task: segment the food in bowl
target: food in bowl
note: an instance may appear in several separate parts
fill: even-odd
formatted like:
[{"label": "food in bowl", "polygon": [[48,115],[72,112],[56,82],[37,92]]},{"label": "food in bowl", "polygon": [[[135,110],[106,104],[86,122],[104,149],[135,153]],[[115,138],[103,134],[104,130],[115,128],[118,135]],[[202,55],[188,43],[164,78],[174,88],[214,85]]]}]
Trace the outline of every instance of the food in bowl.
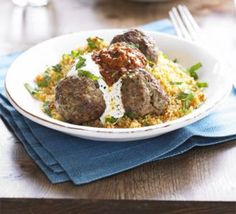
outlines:
[{"label": "food in bowl", "polygon": [[197,63],[190,68],[186,68],[179,64],[176,59],[172,60],[162,52],[158,48],[157,44],[149,37],[139,30],[134,29],[114,37],[110,44],[105,41],[101,38],[95,36],[87,39],[87,44],[73,50],[68,54],[64,54],[58,64],[46,68],[44,72],[36,76],[33,87],[27,83],[24,85],[34,98],[42,102],[41,108],[46,114],[55,119],[75,124],[87,126],[111,128],[135,128],[159,124],[179,118],[190,113],[201,105],[205,100],[204,89],[208,83],[199,81],[197,71],[202,66],[201,63]]}]

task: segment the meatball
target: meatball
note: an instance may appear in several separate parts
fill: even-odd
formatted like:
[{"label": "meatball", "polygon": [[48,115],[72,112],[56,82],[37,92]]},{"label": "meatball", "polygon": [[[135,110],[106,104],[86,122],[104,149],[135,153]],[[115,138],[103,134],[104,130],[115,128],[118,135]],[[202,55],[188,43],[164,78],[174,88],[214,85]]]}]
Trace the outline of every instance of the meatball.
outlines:
[{"label": "meatball", "polygon": [[163,114],[166,110],[169,102],[168,95],[164,92],[159,83],[151,74],[146,71],[142,69],[140,69],[127,73],[122,77],[121,96],[124,108],[127,113],[131,113],[135,117],[142,117],[148,114],[153,113],[157,115]]},{"label": "meatball", "polygon": [[122,34],[116,36],[112,39],[111,44],[119,42],[125,42],[129,44],[131,44],[138,48],[147,58],[148,60],[156,62],[157,61],[157,57],[158,49],[156,44],[154,40],[151,38],[147,36],[142,32],[136,29],[132,29],[134,30],[129,30],[129,31]]},{"label": "meatball", "polygon": [[66,121],[76,124],[80,124],[86,122],[92,121],[98,119],[104,112],[106,107],[102,92],[99,88],[98,83],[86,77],[82,76],[68,76],[57,84],[55,91],[55,105],[57,110]]},{"label": "meatball", "polygon": [[147,63],[146,60],[145,56],[141,53],[139,49],[134,48],[134,49],[128,46],[127,43],[116,43],[109,46],[109,47],[93,53],[92,58],[96,63],[100,65],[100,72],[106,82],[109,86],[113,85],[123,74],[129,70],[132,70],[136,68],[141,68],[145,67]]}]

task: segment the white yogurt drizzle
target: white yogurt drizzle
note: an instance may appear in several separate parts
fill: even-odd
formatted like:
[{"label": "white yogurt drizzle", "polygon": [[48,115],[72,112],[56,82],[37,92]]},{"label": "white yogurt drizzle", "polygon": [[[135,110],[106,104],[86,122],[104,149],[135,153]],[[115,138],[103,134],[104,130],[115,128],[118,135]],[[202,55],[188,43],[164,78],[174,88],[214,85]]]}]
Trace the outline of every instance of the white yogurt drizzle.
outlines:
[{"label": "white yogurt drizzle", "polygon": [[[82,69],[88,71],[98,77],[99,77],[98,81],[99,87],[99,89],[103,92],[104,98],[106,104],[106,108],[104,112],[100,118],[101,121],[104,125],[106,117],[110,117],[119,118],[123,116],[125,112],[121,98],[121,90],[122,80],[120,79],[110,87],[107,85],[99,71],[99,67],[92,59],[91,54],[88,54],[81,56],[86,59],[85,63],[87,64],[80,69]],[[79,61],[77,59],[69,72],[68,72],[67,76],[76,75],[77,75],[76,67],[76,63]]]}]

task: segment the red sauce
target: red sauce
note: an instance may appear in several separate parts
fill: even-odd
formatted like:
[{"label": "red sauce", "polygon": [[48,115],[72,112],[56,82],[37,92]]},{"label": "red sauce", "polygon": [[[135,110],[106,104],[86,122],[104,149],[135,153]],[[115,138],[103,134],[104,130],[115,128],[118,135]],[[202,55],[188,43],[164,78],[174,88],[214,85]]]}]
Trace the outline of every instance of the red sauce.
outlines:
[{"label": "red sauce", "polygon": [[126,43],[115,43],[106,48],[101,50],[93,53],[92,58],[95,62],[96,63],[100,65],[100,72],[104,79],[106,83],[110,86],[111,86],[116,82],[117,82],[122,75],[126,72],[138,68],[144,68],[147,64],[145,56],[141,53],[138,49],[129,47]]}]

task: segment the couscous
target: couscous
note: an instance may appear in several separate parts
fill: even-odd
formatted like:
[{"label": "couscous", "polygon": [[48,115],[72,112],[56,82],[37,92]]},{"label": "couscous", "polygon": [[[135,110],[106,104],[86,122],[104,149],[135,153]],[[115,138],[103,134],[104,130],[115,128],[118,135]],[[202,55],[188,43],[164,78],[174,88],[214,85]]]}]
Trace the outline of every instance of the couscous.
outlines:
[{"label": "couscous", "polygon": [[[76,48],[69,53],[63,55],[57,64],[49,67],[43,72],[35,77],[34,87],[27,83],[25,85],[26,89],[30,92],[33,97],[41,102],[42,111],[52,118],[81,125],[111,128],[134,128],[163,123],[179,118],[190,113],[201,105],[205,100],[204,89],[208,83],[202,82],[198,79],[197,70],[202,66],[200,62],[189,68],[184,67],[178,63],[178,59],[171,59],[164,53],[158,50],[156,54],[156,61],[144,54],[138,45],[131,42],[127,48],[130,52],[127,61],[121,65],[127,69],[120,69],[118,73],[116,67],[110,69],[111,61],[107,65],[98,57],[101,53],[112,56],[110,60],[115,60],[124,55],[117,56],[111,52],[118,46],[116,44],[111,51],[111,44],[109,44],[101,38],[95,37],[87,38],[87,44],[83,47]],[[99,98],[103,104],[103,110],[98,113],[97,117],[83,121],[77,122],[64,115],[62,111],[61,94],[56,95],[60,82],[69,76],[77,76],[89,79],[94,86],[89,89],[92,97],[93,90],[100,90],[104,98]],[[138,96],[135,100],[141,100],[140,95],[145,96],[150,95],[150,99],[143,98],[143,103],[147,102],[152,107],[143,106],[132,109],[132,105],[125,103],[122,87],[122,79],[126,73],[131,73],[130,82],[134,94]],[[71,95],[80,106],[78,99],[86,99],[88,89],[80,88],[79,95]],[[96,111],[96,107],[91,107],[93,103],[89,103],[90,109],[77,108],[74,103],[73,110],[79,113],[82,112]],[[153,103],[153,96],[158,92],[158,99],[165,107],[161,106],[161,112]],[[141,69],[148,73],[148,79],[145,75],[136,77],[132,79],[132,71],[135,70],[136,74]],[[70,108],[69,103],[63,103],[63,110]],[[65,96],[70,96],[76,89],[69,91]],[[125,48],[127,47],[121,42],[119,47]],[[83,102],[85,106],[91,101],[87,100]],[[120,61],[116,61],[116,66],[122,63]],[[95,64],[100,71],[95,71]],[[77,117],[73,111],[73,118]],[[135,84],[140,87],[135,89]],[[155,85],[151,78],[155,79]],[[70,102],[71,98],[66,101]],[[96,105],[99,105],[99,101]]]}]

